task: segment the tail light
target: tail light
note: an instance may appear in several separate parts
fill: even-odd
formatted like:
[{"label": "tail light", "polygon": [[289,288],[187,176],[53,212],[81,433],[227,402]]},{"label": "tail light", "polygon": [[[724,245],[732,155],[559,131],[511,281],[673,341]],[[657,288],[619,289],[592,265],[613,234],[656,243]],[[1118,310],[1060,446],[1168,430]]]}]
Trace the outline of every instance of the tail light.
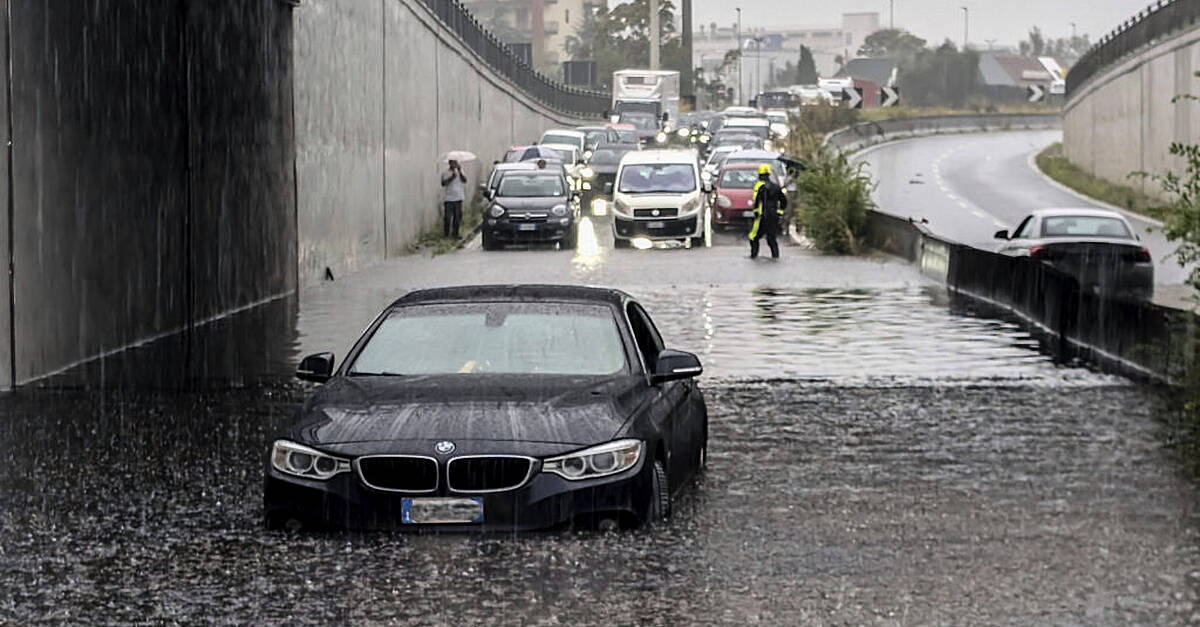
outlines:
[{"label": "tail light", "polygon": [[1152,258],[1151,253],[1148,248],[1142,247],[1135,254],[1134,252],[1133,258],[1135,262],[1151,262]]}]

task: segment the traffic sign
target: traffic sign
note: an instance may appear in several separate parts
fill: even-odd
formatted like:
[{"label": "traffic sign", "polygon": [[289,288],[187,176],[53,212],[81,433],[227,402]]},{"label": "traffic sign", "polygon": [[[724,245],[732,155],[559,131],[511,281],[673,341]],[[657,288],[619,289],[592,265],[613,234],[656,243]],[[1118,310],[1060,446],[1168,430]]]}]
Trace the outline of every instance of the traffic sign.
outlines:
[{"label": "traffic sign", "polygon": [[881,88],[881,94],[880,98],[881,102],[881,107],[899,107],[899,87],[889,87],[885,86]]},{"label": "traffic sign", "polygon": [[846,87],[843,91],[843,101],[847,102],[848,109],[862,109],[863,93],[862,88],[854,87],[855,88]]},{"label": "traffic sign", "polygon": [[1041,102],[1045,96],[1045,90],[1041,85],[1035,84],[1027,85],[1028,97],[1028,101],[1032,103]]}]

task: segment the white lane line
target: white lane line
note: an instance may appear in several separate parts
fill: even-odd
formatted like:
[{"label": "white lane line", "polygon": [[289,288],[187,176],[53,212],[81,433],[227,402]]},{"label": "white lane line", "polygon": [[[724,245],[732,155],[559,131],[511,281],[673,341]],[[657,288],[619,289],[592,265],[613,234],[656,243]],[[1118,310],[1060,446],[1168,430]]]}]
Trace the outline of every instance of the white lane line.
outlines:
[{"label": "white lane line", "polygon": [[1053,179],[1040,170],[1036,163],[1036,157],[1045,147],[1032,151],[1027,160],[1028,166],[1048,184],[1058,189],[1090,204],[1120,213],[1133,220],[1143,222],[1159,228],[1163,227],[1163,223],[1158,220],[1108,203],[1088,196],[1064,185]]}]

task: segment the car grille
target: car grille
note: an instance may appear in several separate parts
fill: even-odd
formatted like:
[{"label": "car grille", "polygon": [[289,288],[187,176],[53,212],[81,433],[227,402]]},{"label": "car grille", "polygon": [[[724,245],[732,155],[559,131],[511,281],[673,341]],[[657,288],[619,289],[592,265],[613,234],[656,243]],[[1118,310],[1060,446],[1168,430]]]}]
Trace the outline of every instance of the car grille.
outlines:
[{"label": "car grille", "polygon": [[507,216],[510,222],[546,222],[549,214],[541,213],[511,213]]},{"label": "car grille", "polygon": [[[662,208],[658,209],[634,209],[634,216],[638,218],[672,218],[677,216],[678,210],[674,208]],[[658,212],[656,216],[655,212]]]},{"label": "car grille", "polygon": [[360,458],[357,463],[361,478],[368,486],[383,490],[409,492],[432,492],[438,488],[438,462],[432,458],[408,456],[371,456]]},{"label": "car grille", "polygon": [[485,492],[515,489],[525,483],[531,473],[534,460],[530,458],[499,456],[462,457],[451,460],[448,467],[448,485],[451,490],[458,492]]}]

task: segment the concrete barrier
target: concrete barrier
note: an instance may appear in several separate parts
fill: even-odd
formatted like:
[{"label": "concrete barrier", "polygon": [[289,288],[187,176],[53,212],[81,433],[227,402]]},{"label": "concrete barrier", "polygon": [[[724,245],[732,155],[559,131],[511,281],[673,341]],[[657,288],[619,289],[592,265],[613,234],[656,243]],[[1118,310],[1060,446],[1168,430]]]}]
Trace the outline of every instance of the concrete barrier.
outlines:
[{"label": "concrete barrier", "polygon": [[1008,257],[937,237],[921,225],[902,218],[874,211],[869,213],[867,241],[872,246],[920,265],[923,273],[944,284],[956,300],[953,306],[970,311],[986,310],[993,315],[1012,318],[1027,326],[1042,342],[1042,347],[1064,361],[1079,360],[1131,376],[1163,381],[1180,381],[1200,357],[1200,317],[1195,312],[1165,307],[1148,302],[1117,300],[1082,290],[1075,279],[1043,263],[1029,259]]},{"label": "concrete barrier", "polygon": [[1042,114],[974,114],[931,116],[862,122],[829,134],[826,138],[826,144],[848,152],[854,152],[870,146],[900,139],[945,134],[1013,130],[1061,129],[1062,119],[1058,113]]}]

